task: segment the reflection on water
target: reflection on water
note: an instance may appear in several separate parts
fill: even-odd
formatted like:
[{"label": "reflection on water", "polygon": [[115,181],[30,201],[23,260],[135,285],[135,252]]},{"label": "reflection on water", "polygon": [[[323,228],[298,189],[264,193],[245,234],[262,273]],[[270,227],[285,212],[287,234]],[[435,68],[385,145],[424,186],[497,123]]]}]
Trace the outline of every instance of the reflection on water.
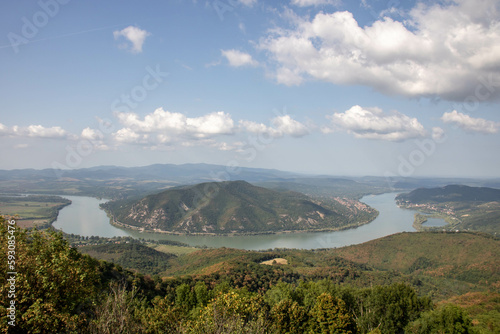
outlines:
[{"label": "reflection on water", "polygon": [[[363,197],[361,201],[378,210],[380,215],[370,223],[354,229],[332,232],[277,234],[250,236],[187,236],[147,233],[125,230],[110,225],[109,219],[104,211],[99,208],[99,203],[105,202],[90,197],[64,196],[74,202],[70,205],[61,210],[54,227],[59,228],[66,232],[87,236],[100,236],[104,237],[121,236],[132,236],[136,238],[141,238],[158,240],[163,239],[179,241],[195,246],[222,247],[256,250],[279,248],[291,248],[310,249],[340,247],[353,244],[357,244],[396,233],[416,230],[412,227],[415,211],[401,209],[396,205],[394,199],[397,193],[387,193],[380,195],[371,195]],[[440,219],[432,218],[428,221],[436,219],[436,224]]]},{"label": "reflection on water", "polygon": [[106,200],[99,200],[95,198],[79,196],[70,196],[62,195],[61,197],[67,198],[71,200],[72,204],[64,208],[60,211],[56,221],[53,224],[54,228],[61,229],[66,233],[71,234],[71,233],[83,236],[99,236],[103,237],[124,236],[130,236],[128,232],[115,227],[110,224],[106,212],[100,209],[99,204],[108,201]]},{"label": "reflection on water", "polygon": [[448,224],[446,222],[444,219],[438,218],[428,218],[427,221],[422,224],[422,226],[427,227],[442,227]]}]

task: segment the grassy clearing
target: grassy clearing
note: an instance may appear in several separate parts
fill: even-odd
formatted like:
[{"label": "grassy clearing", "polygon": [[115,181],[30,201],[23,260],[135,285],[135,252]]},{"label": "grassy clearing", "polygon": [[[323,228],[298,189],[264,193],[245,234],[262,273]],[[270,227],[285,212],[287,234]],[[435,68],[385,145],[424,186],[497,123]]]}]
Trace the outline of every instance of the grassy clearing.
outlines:
[{"label": "grassy clearing", "polygon": [[192,253],[200,249],[193,247],[188,247],[169,245],[164,245],[148,244],[147,246],[152,248],[159,252],[166,253],[174,254],[178,256]]}]

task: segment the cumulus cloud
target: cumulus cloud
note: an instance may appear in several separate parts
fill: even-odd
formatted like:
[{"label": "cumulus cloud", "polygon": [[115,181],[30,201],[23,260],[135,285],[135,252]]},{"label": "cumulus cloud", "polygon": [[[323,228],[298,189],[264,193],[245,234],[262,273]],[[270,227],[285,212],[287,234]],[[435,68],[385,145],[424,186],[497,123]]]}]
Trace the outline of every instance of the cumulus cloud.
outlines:
[{"label": "cumulus cloud", "polygon": [[[217,149],[223,151],[239,151],[243,144],[238,140],[239,136],[247,134],[260,134],[275,138],[287,136],[298,138],[309,134],[310,127],[294,119],[289,115],[280,115],[273,118],[268,125],[244,119],[235,123],[230,114],[222,111],[210,113],[196,117],[188,117],[182,113],[166,111],[159,107],[153,112],[142,117],[134,113],[115,113],[115,117],[122,126],[119,130],[114,132],[112,136],[116,145],[132,144],[145,145],[152,149],[158,149],[165,147],[183,146],[181,147],[203,146]],[[82,137],[99,141],[99,135],[86,128],[82,133]],[[225,136],[229,136],[234,142],[221,140]]]},{"label": "cumulus cloud", "polygon": [[222,55],[228,60],[230,66],[234,67],[249,66],[257,66],[258,62],[254,60],[250,54],[246,53],[233,49],[229,50],[221,50]]},{"label": "cumulus cloud", "polygon": [[190,118],[183,114],[174,112],[164,111],[163,108],[158,108],[153,113],[146,115],[142,121],[136,113],[117,113],[116,115],[120,123],[129,128],[137,132],[147,133],[163,131],[175,134],[187,134],[196,137],[205,137],[210,135],[223,134],[229,134],[233,132],[234,122],[229,114],[222,112],[214,112],[200,117]]},{"label": "cumulus cloud", "polygon": [[96,130],[89,127],[83,129],[81,134],[81,138],[83,139],[96,141],[94,140],[100,140],[104,137],[102,133],[102,132]]},{"label": "cumulus cloud", "polygon": [[[123,128],[114,133],[113,135],[116,141],[120,143],[138,143],[139,141],[140,135],[129,128]],[[143,137],[144,140],[147,137]]]},{"label": "cumulus cloud", "polygon": [[37,138],[53,138],[51,139],[64,138],[70,136],[65,130],[58,126],[47,128],[41,125],[30,125],[26,127],[22,127],[15,125],[10,128],[0,123],[0,134],[6,135],[26,137]]},{"label": "cumulus cloud", "polygon": [[129,26],[121,30],[113,31],[113,35],[116,41],[118,38],[123,37],[131,43],[131,45],[123,44],[122,43],[121,47],[129,49],[132,53],[142,53],[142,48],[146,38],[151,35],[150,33],[137,27],[133,26]]},{"label": "cumulus cloud", "polygon": [[473,118],[468,115],[454,111],[445,113],[444,113],[441,119],[444,123],[448,123],[456,125],[466,131],[471,132],[476,132],[486,134],[490,134],[497,133],[500,128],[500,123],[480,118]]},{"label": "cumulus cloud", "polygon": [[335,6],[339,5],[341,1],[339,0],[292,0],[290,4],[302,7],[312,6],[327,5],[335,5]]},{"label": "cumulus cloud", "polygon": [[[500,73],[500,19],[497,0],[456,0],[443,3],[420,3],[398,21],[386,15],[368,26],[360,26],[350,12],[319,13],[313,17],[293,18],[291,29],[274,29],[259,41],[258,47],[269,54],[269,67],[277,82],[288,85],[297,85],[306,80],[319,80],[339,84],[370,86],[381,92],[412,97],[438,97],[450,100],[461,100],[474,93],[479,77],[485,77],[491,74],[496,78]],[[500,98],[499,84],[488,99]]]},{"label": "cumulus cloud", "polygon": [[271,120],[271,127],[264,124],[246,120],[242,120],[239,122],[240,128],[247,132],[259,134],[263,134],[274,138],[281,137],[287,135],[294,137],[301,137],[307,135],[309,132],[308,128],[303,124],[293,119],[292,119],[290,115],[285,115],[281,116],[277,116]]},{"label": "cumulus cloud", "polygon": [[184,140],[189,139],[194,140],[207,138],[218,135],[231,134],[234,132],[234,122],[229,114],[222,112],[214,112],[203,116],[190,118],[183,114],[174,112],[164,111],[163,108],[158,108],[153,113],[147,114],[142,120],[136,113],[116,113],[117,120],[125,127],[114,133],[114,137],[118,142],[125,143],[150,143],[167,144],[179,140]]},{"label": "cumulus cloud", "polygon": [[432,138],[436,141],[440,141],[444,139],[446,135],[445,132],[442,128],[438,127],[433,127],[432,130]]},{"label": "cumulus cloud", "polygon": [[388,114],[377,108],[362,108],[361,106],[355,105],[343,113],[335,113],[327,118],[331,120],[333,128],[328,129],[323,129],[323,132],[329,132],[336,128],[348,131],[358,138],[375,139],[393,141],[401,141],[412,138],[416,138],[426,136],[426,131],[416,118],[411,118],[401,113],[394,111]]},{"label": "cumulus cloud", "polygon": [[88,127],[83,129],[81,135],[80,134],[80,139],[88,141],[91,143],[94,149],[103,150],[109,150],[110,148],[104,141],[105,137],[103,133],[101,131]]}]

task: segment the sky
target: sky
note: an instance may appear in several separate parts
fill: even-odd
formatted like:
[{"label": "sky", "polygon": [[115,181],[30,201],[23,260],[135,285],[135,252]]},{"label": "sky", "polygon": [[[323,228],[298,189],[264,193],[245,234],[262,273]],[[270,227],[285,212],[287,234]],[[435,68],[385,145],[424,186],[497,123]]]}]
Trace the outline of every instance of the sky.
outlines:
[{"label": "sky", "polygon": [[230,170],[245,167],[271,168],[302,173],[353,176],[419,177],[425,176],[476,177],[500,177],[500,0],[401,1],[397,0],[299,0],[277,1],[251,0],[171,0],[151,1],[110,0],[104,1],[40,0],[36,1],[1,1],[0,15],[0,169],[45,168],[76,169],[103,165],[142,166],[159,163],[206,163],[224,165]]}]

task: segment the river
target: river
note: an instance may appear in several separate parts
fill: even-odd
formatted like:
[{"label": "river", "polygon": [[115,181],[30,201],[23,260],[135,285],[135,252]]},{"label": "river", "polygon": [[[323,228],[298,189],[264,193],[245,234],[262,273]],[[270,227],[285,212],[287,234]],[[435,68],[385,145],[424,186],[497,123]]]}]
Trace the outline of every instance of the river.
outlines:
[{"label": "river", "polygon": [[[62,196],[72,200],[72,204],[62,209],[57,219],[53,224],[54,227],[68,233],[78,234],[84,236],[99,236],[103,237],[124,236],[157,240],[164,239],[179,241],[194,246],[223,247],[256,250],[279,248],[288,248],[311,249],[340,247],[364,242],[399,232],[412,232],[416,230],[412,227],[415,211],[402,209],[396,205],[394,200],[397,193],[386,193],[379,195],[370,195],[363,197],[361,201],[378,210],[379,214],[375,220],[368,224],[353,229],[331,232],[291,233],[287,234],[277,234],[250,236],[193,236],[146,233],[121,229],[111,225],[105,212],[99,208],[99,204],[106,201],[89,197],[69,196]],[[427,226],[434,225],[442,226],[444,221],[434,218],[424,225]]]}]

